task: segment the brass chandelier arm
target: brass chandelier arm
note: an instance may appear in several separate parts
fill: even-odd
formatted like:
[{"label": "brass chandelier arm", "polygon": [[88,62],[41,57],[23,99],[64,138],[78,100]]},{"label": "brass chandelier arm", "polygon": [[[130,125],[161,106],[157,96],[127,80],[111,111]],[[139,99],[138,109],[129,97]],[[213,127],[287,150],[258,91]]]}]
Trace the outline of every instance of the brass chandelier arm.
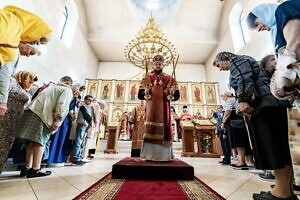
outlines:
[{"label": "brass chandelier arm", "polygon": [[176,72],[175,74],[177,63],[178,63],[179,55],[178,53],[176,57],[176,58],[172,60],[173,68],[173,70],[172,75],[175,80],[176,80]]},{"label": "brass chandelier arm", "polygon": [[[126,56],[129,60],[131,62],[136,66],[141,68],[145,68],[145,67],[142,63],[145,58],[145,56],[152,58],[154,55],[161,54],[163,51],[164,48],[166,52],[169,53],[170,56],[164,56],[165,58],[165,65],[169,64],[174,58],[175,60],[175,56],[170,47],[169,47],[162,43],[156,42],[154,43],[152,43],[154,45],[154,44],[159,45],[159,48],[158,48],[153,51],[154,50],[146,51],[142,52],[142,47],[140,47],[141,43],[139,43],[131,47],[128,52],[128,56]],[[144,44],[151,44],[151,43],[143,43]],[[133,58],[135,59],[132,59]]]}]

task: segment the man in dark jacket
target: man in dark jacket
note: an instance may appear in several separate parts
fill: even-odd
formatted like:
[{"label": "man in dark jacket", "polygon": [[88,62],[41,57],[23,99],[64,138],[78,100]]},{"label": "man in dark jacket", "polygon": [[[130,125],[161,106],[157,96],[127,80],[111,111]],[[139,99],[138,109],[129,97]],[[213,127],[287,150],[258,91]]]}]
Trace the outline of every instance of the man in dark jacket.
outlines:
[{"label": "man in dark jacket", "polygon": [[231,151],[229,141],[227,135],[226,133],[225,135],[225,129],[222,129],[221,125],[222,125],[223,116],[224,114],[223,107],[224,106],[220,105],[218,106],[217,107],[217,112],[213,113],[213,117],[216,119],[217,123],[216,122],[217,132],[217,136],[219,137],[222,149],[223,155],[224,156],[221,162],[219,163],[226,165],[231,163]]}]

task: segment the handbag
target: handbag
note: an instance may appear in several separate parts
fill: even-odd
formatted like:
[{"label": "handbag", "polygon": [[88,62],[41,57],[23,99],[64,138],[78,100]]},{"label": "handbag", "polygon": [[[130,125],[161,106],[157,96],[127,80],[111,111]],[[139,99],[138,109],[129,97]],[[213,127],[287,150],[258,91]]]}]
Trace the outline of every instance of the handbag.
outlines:
[{"label": "handbag", "polygon": [[237,119],[235,120],[230,120],[230,123],[233,128],[236,128],[241,129],[245,127],[245,124],[243,119]]}]

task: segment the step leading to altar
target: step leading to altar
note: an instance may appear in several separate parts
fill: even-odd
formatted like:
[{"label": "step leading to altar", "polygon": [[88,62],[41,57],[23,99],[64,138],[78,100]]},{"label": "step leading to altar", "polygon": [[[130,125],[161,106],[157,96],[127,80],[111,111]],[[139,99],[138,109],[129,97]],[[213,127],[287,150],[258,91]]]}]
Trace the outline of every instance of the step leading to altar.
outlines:
[{"label": "step leading to altar", "polygon": [[175,159],[169,162],[159,162],[147,161],[137,158],[126,157],[113,165],[112,172],[112,178],[125,179],[149,179],[172,180],[194,180],[194,168],[190,165],[178,159]]}]

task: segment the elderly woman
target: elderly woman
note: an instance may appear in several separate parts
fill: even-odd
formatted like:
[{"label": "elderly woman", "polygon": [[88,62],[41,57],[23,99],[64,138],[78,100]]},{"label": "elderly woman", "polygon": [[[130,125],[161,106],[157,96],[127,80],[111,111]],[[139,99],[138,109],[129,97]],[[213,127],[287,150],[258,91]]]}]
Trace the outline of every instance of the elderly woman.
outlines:
[{"label": "elderly woman", "polygon": [[69,109],[69,105],[71,101],[73,96],[72,91],[70,87],[74,81],[68,76],[60,78],[60,82],[43,90],[28,106],[16,126],[17,137],[22,139],[28,142],[26,149],[26,167],[21,170],[20,176],[26,176],[29,178],[51,175],[51,171],[47,171],[45,172],[40,170],[41,166],[41,161],[45,145],[50,138],[51,134],[55,133],[68,113]]},{"label": "elderly woman", "polygon": [[[292,164],[289,147],[288,140],[287,113],[286,108],[290,106],[289,102],[276,99],[271,93],[269,87],[269,79],[264,71],[258,64],[254,58],[243,55],[236,55],[229,52],[221,52],[215,57],[214,65],[220,70],[230,70],[230,86],[235,90],[237,100],[239,104],[239,108],[242,113],[250,118],[249,126],[250,132],[250,136],[252,141],[256,168],[261,169],[269,169],[274,170],[275,180],[275,186],[271,192],[262,193],[253,195],[253,199],[257,200],[264,199],[291,199],[296,198],[291,192],[291,181],[290,179],[292,171]],[[283,122],[281,123],[273,123],[275,122]]]},{"label": "elderly woman", "polygon": [[79,95],[79,88],[78,88],[74,86],[72,88],[73,95],[73,99],[70,103],[69,108],[69,112],[67,116],[63,121],[61,126],[58,129],[54,135],[51,135],[49,142],[50,142],[49,152],[49,156],[47,161],[48,165],[53,166],[64,166],[64,164],[67,160],[68,141],[70,136],[70,132],[72,123],[76,118],[74,115],[74,111],[76,104],[76,99]]},{"label": "elderly woman", "polygon": [[24,109],[24,105],[31,99],[26,91],[30,88],[34,81],[37,81],[37,77],[33,73],[25,71],[18,71],[15,76],[10,79],[9,92],[8,100],[7,111],[3,118],[0,122],[0,174],[2,171],[9,151],[14,140],[13,129],[17,121],[23,113]]},{"label": "elderly woman", "polygon": [[271,84],[272,91],[275,96],[282,99],[299,98],[300,94],[300,63],[299,65],[300,57],[300,5],[299,0],[289,0],[279,5],[277,4],[260,4],[251,11],[247,18],[247,22],[250,29],[254,29],[258,31],[271,31],[273,44],[274,44],[276,53],[278,53],[278,60],[277,69],[274,75],[274,80]]},{"label": "elderly woman", "polygon": [[276,67],[276,59],[274,55],[268,55],[266,56],[260,60],[260,67],[265,70],[266,74],[270,80],[275,71]]},{"label": "elderly woman", "polygon": [[[9,81],[11,76],[14,72],[17,64],[19,48],[21,49],[27,47],[23,44],[46,44],[49,40],[49,35],[51,32],[51,30],[45,22],[40,18],[34,14],[17,7],[13,6],[7,6],[0,10],[0,25],[1,29],[0,34],[0,118],[3,117],[7,109],[7,104],[9,85]],[[34,53],[32,52],[24,55],[31,55]]]}]

